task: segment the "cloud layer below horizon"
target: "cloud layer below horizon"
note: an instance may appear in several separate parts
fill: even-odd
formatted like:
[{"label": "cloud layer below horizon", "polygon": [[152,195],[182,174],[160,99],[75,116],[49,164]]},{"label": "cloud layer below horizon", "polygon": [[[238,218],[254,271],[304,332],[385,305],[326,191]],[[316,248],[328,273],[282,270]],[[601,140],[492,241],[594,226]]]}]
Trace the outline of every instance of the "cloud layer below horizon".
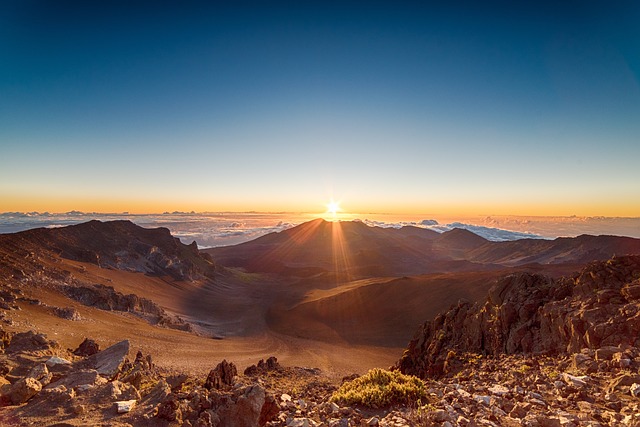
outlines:
[{"label": "cloud layer below horizon", "polygon": [[[65,213],[30,213],[12,212],[0,213],[0,233],[11,233],[39,227],[55,228],[80,223],[95,219],[103,221],[120,220],[128,220],[147,228],[166,227],[185,244],[195,240],[200,248],[233,245],[249,241],[269,233],[281,231],[315,218],[310,214],[272,213],[173,213],[143,215],[86,213],[74,211]],[[382,214],[376,215],[362,215],[362,220],[356,215],[348,219],[361,220],[370,226],[399,228],[405,226],[426,228],[439,232],[443,232],[456,228],[466,229],[492,241],[504,241],[528,238],[554,238],[564,236],[575,236],[581,234],[602,234],[623,235],[640,238],[640,218],[568,217],[493,217],[464,218],[457,221],[439,221],[435,219],[416,220],[399,218]]]}]

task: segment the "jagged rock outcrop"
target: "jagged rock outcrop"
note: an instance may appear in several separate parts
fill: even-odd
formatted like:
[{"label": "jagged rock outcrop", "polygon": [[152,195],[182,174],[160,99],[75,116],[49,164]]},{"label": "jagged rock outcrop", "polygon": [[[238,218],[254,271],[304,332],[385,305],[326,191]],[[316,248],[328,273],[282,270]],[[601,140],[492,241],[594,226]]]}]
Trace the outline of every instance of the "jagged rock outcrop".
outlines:
[{"label": "jagged rock outcrop", "polygon": [[154,324],[167,328],[193,332],[193,326],[178,316],[170,315],[161,307],[149,299],[133,294],[124,294],[115,290],[113,287],[99,284],[76,284],[74,285],[62,285],[62,290],[64,294],[84,305],[93,307],[108,311],[120,311],[131,312],[147,318]]},{"label": "jagged rock outcrop", "polygon": [[640,256],[627,256],[590,264],[576,277],[556,280],[540,275],[520,273],[502,278],[492,287],[486,300],[473,304],[463,302],[422,325],[397,366],[403,372],[423,377],[438,375],[455,369],[455,352],[468,352],[494,355],[524,353],[570,354],[578,352],[583,348],[598,349],[605,346],[640,346]]},{"label": "jagged rock outcrop", "polygon": [[209,373],[204,385],[209,390],[215,389],[219,390],[229,388],[233,385],[234,379],[238,374],[235,364],[223,360],[213,369]]}]

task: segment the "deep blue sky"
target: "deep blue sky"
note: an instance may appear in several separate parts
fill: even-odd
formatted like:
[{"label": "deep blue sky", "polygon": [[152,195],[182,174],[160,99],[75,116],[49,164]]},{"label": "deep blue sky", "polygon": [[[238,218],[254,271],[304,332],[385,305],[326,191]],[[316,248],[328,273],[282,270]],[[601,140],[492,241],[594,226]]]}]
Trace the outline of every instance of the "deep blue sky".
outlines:
[{"label": "deep blue sky", "polygon": [[437,6],[426,2],[229,2],[228,6],[201,2],[158,2],[14,1],[0,5],[0,210],[284,210],[319,210],[330,196],[341,200],[345,210],[410,212],[640,215],[640,44],[640,6],[633,2],[452,2]]}]

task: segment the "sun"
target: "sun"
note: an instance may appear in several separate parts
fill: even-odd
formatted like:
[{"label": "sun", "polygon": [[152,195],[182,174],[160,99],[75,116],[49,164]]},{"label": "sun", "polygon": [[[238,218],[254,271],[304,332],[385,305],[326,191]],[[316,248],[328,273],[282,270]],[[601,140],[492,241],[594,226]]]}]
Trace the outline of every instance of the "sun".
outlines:
[{"label": "sun", "polygon": [[330,214],[335,217],[341,210],[339,202],[332,201],[330,202],[326,205],[327,209],[327,213]]}]

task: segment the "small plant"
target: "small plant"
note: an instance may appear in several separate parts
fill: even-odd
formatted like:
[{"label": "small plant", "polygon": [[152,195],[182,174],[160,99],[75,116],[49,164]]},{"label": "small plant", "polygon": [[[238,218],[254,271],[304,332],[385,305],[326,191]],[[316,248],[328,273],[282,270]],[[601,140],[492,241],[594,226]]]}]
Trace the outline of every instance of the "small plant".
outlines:
[{"label": "small plant", "polygon": [[351,405],[358,404],[374,408],[386,407],[395,404],[412,404],[418,400],[426,398],[425,384],[418,378],[410,375],[405,375],[397,371],[389,371],[377,368],[370,371],[366,374],[351,381],[345,383],[332,395],[331,400],[336,402],[340,402]]}]

